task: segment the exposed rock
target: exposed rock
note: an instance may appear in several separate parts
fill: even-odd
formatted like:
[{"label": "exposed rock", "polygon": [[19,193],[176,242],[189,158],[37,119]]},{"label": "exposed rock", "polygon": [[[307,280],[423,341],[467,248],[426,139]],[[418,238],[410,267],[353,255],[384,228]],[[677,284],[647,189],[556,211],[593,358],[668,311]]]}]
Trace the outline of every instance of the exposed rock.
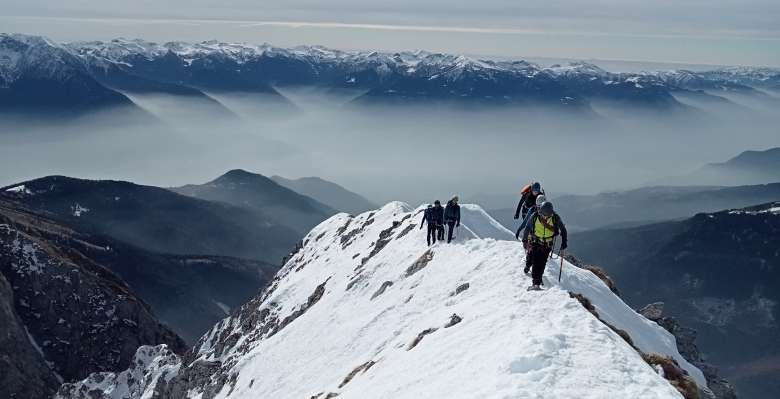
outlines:
[{"label": "exposed rock", "polygon": [[465,291],[470,288],[470,284],[468,283],[469,282],[462,284],[457,287],[456,287],[455,291],[451,293],[451,296],[454,296],[459,294]]},{"label": "exposed rock", "polygon": [[453,326],[461,322],[462,320],[462,318],[456,314],[452,314],[450,317],[450,320],[445,324],[444,328],[448,328]]},{"label": "exposed rock", "polygon": [[415,338],[409,345],[406,350],[410,350],[417,346],[422,340],[424,337],[438,330],[438,328],[429,328],[425,330],[424,330],[418,334]]},{"label": "exposed rock", "polygon": [[113,399],[111,392],[107,392],[106,387],[111,387],[113,392],[125,392],[124,398],[132,399],[149,398],[159,398],[158,394],[177,372],[181,364],[181,359],[164,345],[157,346],[143,346],[138,349],[129,368],[119,373],[105,372],[92,374],[87,378],[81,381],[62,385],[54,399]]},{"label": "exposed rock", "polygon": [[343,388],[347,384],[359,373],[362,372],[364,373],[377,363],[372,360],[366,362],[362,364],[357,367],[347,375],[341,383],[340,382],[339,388]]},{"label": "exposed rock", "polygon": [[695,382],[683,369],[681,369],[675,360],[669,357],[653,353],[642,353],[642,358],[650,365],[657,369],[661,375],[671,383],[680,393],[686,399],[699,399],[699,390]]},{"label": "exposed rock", "polygon": [[[67,381],[82,379],[92,372],[117,371],[127,368],[140,345],[167,343],[171,349],[183,353],[186,349],[184,342],[172,331],[160,323],[152,313],[149,306],[136,297],[120,279],[104,267],[96,263],[73,246],[65,245],[71,237],[70,230],[39,216],[12,209],[0,202],[0,272],[13,290],[13,309],[29,335],[31,343],[36,346],[53,371]],[[11,361],[23,368],[40,369],[36,364],[21,365],[30,360],[21,349],[11,354]],[[83,251],[105,251],[105,248],[90,246]],[[49,381],[49,377],[42,376],[42,381]]]},{"label": "exposed rock", "polygon": [[405,275],[407,277],[409,277],[426,267],[428,263],[432,260],[434,255],[433,251],[429,249],[424,253],[406,270]]},{"label": "exposed rock", "polygon": [[699,394],[702,398],[725,399],[736,399],[736,392],[733,386],[726,380],[720,377],[718,368],[706,362],[696,344],[697,330],[680,325],[676,318],[663,315],[664,302],[657,302],[647,305],[637,312],[655,322],[675,336],[678,350],[683,357],[701,370],[704,374],[709,389],[705,388],[701,389]]},{"label": "exposed rock", "polygon": [[[14,298],[12,288],[3,275],[0,273],[0,371],[0,398],[38,398],[51,397],[59,385],[56,376],[46,363],[44,359],[31,342],[27,334],[23,323],[14,310]],[[37,383],[30,384],[30,380]]]},{"label": "exposed rock", "polygon": [[383,282],[379,289],[371,296],[371,300],[372,300],[381,295],[385,292],[385,290],[393,285],[393,281],[386,281],[384,282]]},{"label": "exposed rock", "polygon": [[417,225],[413,223],[411,223],[398,234],[397,239],[399,239],[403,237],[409,233],[410,232],[414,230]]},{"label": "exposed rock", "polygon": [[639,313],[647,318],[651,320],[657,320],[662,318],[663,311],[664,307],[664,302],[656,302],[647,305],[637,311]]}]

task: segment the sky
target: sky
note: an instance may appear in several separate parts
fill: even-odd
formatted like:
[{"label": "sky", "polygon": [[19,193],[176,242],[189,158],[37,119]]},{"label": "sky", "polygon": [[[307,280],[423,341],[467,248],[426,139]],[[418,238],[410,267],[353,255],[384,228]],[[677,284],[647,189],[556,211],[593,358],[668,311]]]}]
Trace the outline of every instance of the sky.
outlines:
[{"label": "sky", "polygon": [[311,0],[227,0],[223,1],[189,0],[156,1],[148,0],[74,0],[65,2],[54,0],[0,0],[0,31],[45,35],[56,40],[106,40],[118,37],[137,37],[157,41],[180,40],[191,41],[212,39],[258,43],[265,42],[281,46],[315,44],[344,49],[404,50],[421,49],[478,55],[521,57],[550,57],[721,65],[759,65],[780,67],[780,0],[590,0],[551,0],[543,1],[487,0],[476,2],[456,2],[441,0],[331,0],[326,2]]}]

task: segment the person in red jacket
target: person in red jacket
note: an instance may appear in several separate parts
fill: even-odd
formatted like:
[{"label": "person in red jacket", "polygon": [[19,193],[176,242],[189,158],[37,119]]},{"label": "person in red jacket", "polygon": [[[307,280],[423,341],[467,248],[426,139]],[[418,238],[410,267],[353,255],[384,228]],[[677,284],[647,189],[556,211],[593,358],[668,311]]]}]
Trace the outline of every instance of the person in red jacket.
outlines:
[{"label": "person in red jacket", "polygon": [[530,209],[534,208],[538,196],[544,194],[544,191],[541,187],[541,185],[538,181],[525,186],[521,191],[521,197],[515,212],[514,219],[520,219],[521,214],[524,220]]}]

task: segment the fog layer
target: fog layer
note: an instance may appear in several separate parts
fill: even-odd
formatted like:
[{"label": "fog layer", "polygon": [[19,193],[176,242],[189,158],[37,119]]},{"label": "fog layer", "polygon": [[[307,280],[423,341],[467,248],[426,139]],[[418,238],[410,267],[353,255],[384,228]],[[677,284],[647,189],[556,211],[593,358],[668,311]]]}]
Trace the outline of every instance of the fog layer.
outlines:
[{"label": "fog layer", "polygon": [[550,194],[589,193],[638,186],[668,176],[680,175],[711,162],[721,162],[747,149],[761,149],[780,145],[777,128],[780,118],[765,107],[743,101],[743,107],[711,108],[698,103],[699,108],[673,115],[596,104],[596,114],[574,114],[542,109],[480,109],[440,106],[358,106],[350,102],[358,93],[283,88],[287,103],[256,96],[208,93],[213,101],[176,96],[131,95],[132,100],[147,112],[129,117],[123,109],[94,114],[69,122],[47,123],[44,118],[0,119],[0,186],[53,173],[90,178],[128,180],[149,185],[170,186],[205,182],[235,167],[269,175],[277,174],[288,177],[317,176],[337,182],[377,202],[398,199],[415,203],[455,195],[514,194],[529,180],[542,180]]}]

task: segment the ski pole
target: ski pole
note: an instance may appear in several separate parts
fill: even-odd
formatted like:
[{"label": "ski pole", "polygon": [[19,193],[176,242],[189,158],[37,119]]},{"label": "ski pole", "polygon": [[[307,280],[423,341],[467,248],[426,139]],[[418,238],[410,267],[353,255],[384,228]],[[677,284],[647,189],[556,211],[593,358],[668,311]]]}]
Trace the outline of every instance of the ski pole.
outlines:
[{"label": "ski pole", "polygon": [[562,275],[563,264],[564,254],[564,250],[560,250],[559,253],[559,257],[561,258],[561,262],[559,270],[559,280],[558,278],[559,283],[560,283]]}]

